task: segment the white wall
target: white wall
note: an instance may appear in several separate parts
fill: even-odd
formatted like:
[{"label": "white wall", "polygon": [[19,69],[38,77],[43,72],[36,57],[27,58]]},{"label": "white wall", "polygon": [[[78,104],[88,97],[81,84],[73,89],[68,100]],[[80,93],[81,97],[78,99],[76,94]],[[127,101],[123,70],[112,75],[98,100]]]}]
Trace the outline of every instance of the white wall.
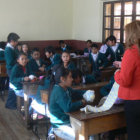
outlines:
[{"label": "white wall", "polygon": [[74,39],[83,40],[91,39],[93,41],[102,41],[102,29],[103,9],[102,4],[103,2],[99,0],[74,0],[74,5],[73,22],[73,37]]},{"label": "white wall", "polygon": [[21,40],[45,40],[66,39],[71,39],[72,35],[73,17],[73,1],[71,0],[1,0],[0,7],[0,40],[6,40],[7,36],[10,32],[14,32],[18,33],[21,37]]}]

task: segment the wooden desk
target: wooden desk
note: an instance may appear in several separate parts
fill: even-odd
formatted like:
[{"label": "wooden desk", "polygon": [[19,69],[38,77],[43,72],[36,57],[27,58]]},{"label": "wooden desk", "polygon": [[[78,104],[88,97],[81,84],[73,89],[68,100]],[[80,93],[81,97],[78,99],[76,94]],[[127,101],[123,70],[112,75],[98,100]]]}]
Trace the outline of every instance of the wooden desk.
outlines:
[{"label": "wooden desk", "polygon": [[85,114],[84,112],[76,111],[78,112],[69,113],[70,117],[71,124],[75,131],[76,136],[76,140],[88,140],[88,136],[105,132],[112,130],[118,129],[126,126],[126,123],[124,113],[124,109],[122,105],[121,106],[117,106],[111,107],[113,108],[108,111],[99,113]]},{"label": "wooden desk", "polygon": [[23,82],[24,97],[24,106],[25,116],[25,120],[27,128],[30,126],[31,118],[29,114],[29,96],[35,95],[37,92],[38,86],[39,86],[41,82],[39,81],[35,81],[37,82]]}]

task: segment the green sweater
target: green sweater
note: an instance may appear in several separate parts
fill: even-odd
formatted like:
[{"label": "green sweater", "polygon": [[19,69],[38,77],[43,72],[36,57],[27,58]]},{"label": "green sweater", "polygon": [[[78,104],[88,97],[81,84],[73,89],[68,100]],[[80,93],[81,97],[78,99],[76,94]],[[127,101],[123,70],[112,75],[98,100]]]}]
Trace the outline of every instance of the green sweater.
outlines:
[{"label": "green sweater", "polygon": [[29,68],[29,66],[27,63],[26,67],[26,71],[24,74],[23,67],[21,65],[17,64],[12,68],[12,69],[10,77],[10,81],[12,84],[12,86],[13,84],[16,90],[21,90],[23,85],[22,86],[22,82],[25,76],[28,76],[32,74],[32,73]]},{"label": "green sweater", "polygon": [[[51,93],[49,102],[50,118],[51,122],[54,127],[59,127],[59,125],[63,125],[70,124],[70,122],[69,115],[65,113],[75,111],[79,109],[80,109],[80,108],[82,104],[82,102],[77,100],[81,100],[83,97],[83,93],[84,95],[85,91],[79,90],[74,90],[70,88],[69,88],[66,90],[64,90],[61,86],[57,85],[56,84],[53,88],[52,92]],[[73,100],[76,100],[74,103]]]},{"label": "green sweater", "polygon": [[9,47],[6,47],[5,52],[6,68],[9,70],[13,69],[12,68],[16,63],[16,59],[17,59],[16,55],[15,50]]}]

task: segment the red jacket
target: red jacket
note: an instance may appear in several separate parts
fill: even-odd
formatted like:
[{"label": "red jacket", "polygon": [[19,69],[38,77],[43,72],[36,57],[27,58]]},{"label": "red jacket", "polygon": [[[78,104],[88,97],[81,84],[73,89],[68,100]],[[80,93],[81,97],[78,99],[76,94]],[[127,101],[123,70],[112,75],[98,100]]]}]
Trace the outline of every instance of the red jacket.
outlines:
[{"label": "red jacket", "polygon": [[140,100],[140,54],[136,45],[133,45],[131,49],[127,49],[125,52],[122,60],[121,69],[120,71],[116,72],[115,77],[115,81],[120,85],[119,89],[119,93],[118,94],[119,98],[126,100]]}]

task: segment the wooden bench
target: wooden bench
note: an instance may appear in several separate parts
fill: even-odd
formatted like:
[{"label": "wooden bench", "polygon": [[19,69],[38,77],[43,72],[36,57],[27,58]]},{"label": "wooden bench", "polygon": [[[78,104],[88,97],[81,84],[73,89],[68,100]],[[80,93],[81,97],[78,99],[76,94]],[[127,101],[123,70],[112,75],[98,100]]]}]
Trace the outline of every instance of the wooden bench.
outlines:
[{"label": "wooden bench", "polygon": [[70,117],[71,124],[74,130],[75,130],[76,140],[88,140],[88,136],[105,132],[121,128],[126,127],[126,124],[124,112],[124,108],[121,104],[120,106],[116,106],[112,107],[109,111],[98,113],[84,114],[86,113],[78,111],[76,112],[68,113]]}]

